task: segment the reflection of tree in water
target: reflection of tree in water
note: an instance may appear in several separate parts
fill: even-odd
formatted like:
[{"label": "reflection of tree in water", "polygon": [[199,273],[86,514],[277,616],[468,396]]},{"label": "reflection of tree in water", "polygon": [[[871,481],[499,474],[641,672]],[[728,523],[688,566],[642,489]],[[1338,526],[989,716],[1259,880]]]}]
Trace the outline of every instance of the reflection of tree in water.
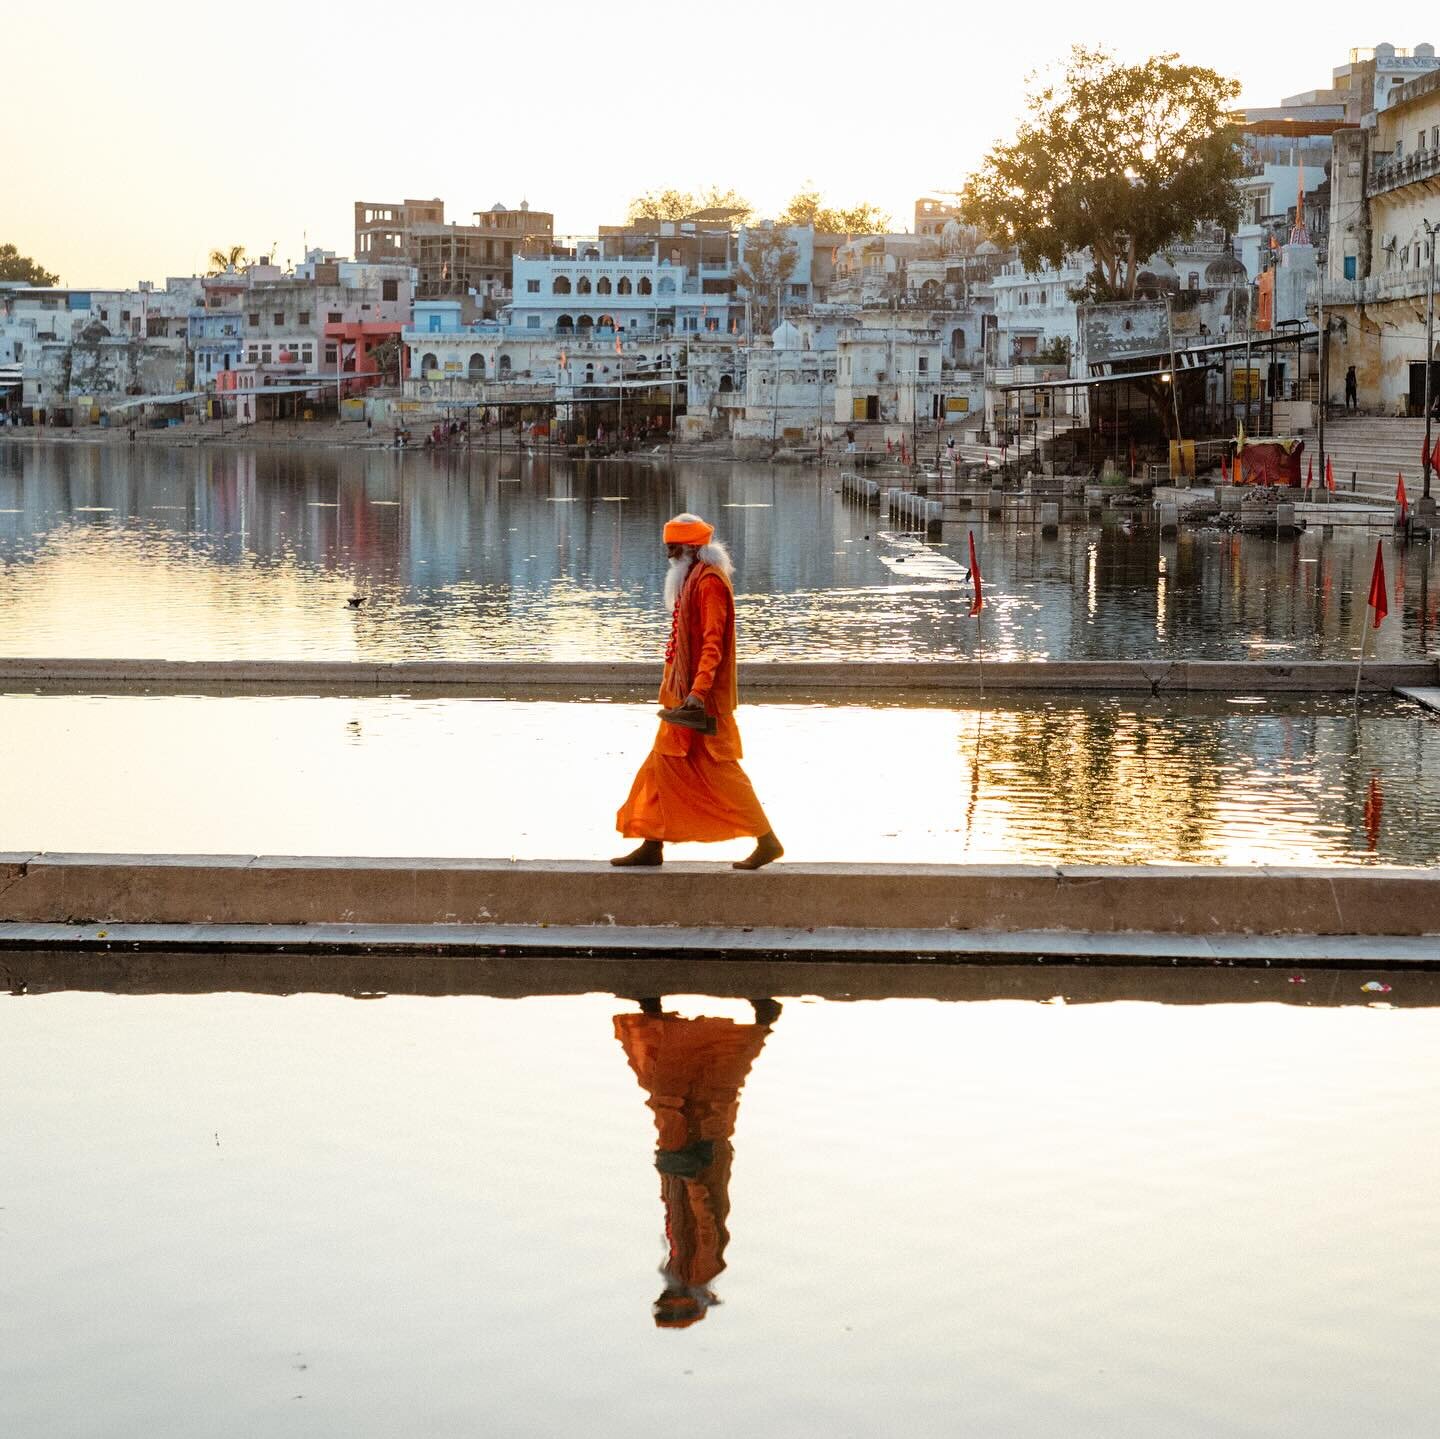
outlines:
[{"label": "reflection of tree in water", "polygon": [[1213,717],[1201,724],[1171,708],[1123,708],[1115,700],[993,711],[984,715],[978,748],[981,789],[990,800],[1006,807],[1014,789],[1044,798],[1041,833],[1026,835],[1027,807],[1010,808],[1005,820],[1016,841],[1036,852],[1059,847],[1071,861],[1137,862],[1201,858],[1214,836],[1216,805],[1224,790],[1225,726]]},{"label": "reflection of tree in water", "polygon": [[749,1024],[712,1016],[687,1018],[663,1010],[659,997],[640,1000],[641,1013],[616,1015],[615,1030],[654,1114],[658,1137],[655,1160],[665,1212],[667,1255],[661,1270],[666,1285],[654,1307],[655,1324],[665,1328],[682,1328],[699,1321],[718,1300],[710,1286],[725,1267],[732,1144],[741,1088],[781,1009],[771,998],[752,1001],[757,1022]]}]

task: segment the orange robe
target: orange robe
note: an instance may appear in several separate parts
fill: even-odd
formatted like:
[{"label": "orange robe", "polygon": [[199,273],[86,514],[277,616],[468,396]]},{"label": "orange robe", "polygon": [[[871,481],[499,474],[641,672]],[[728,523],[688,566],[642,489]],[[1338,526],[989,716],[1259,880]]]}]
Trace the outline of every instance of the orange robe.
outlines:
[{"label": "orange robe", "polygon": [[723,572],[697,561],[688,575],[676,605],[671,647],[668,651],[659,696],[662,707],[678,708],[693,692],[717,722],[717,733],[709,736],[661,721],[653,748],[642,765],[617,816],[617,829],[625,837],[673,842],[709,842],[767,834],[772,828],[740,763],[742,748],[734,713],[738,697],[736,681],[734,595]]},{"label": "orange robe", "polygon": [[660,1173],[668,1252],[664,1272],[668,1284],[702,1290],[725,1268],[732,1144],[741,1088],[770,1031],[769,1024],[741,1024],[725,1018],[703,1016],[691,1019],[669,1014],[628,1013],[614,1017],[615,1032],[642,1087],[646,1090],[658,1133],[656,1163]]}]

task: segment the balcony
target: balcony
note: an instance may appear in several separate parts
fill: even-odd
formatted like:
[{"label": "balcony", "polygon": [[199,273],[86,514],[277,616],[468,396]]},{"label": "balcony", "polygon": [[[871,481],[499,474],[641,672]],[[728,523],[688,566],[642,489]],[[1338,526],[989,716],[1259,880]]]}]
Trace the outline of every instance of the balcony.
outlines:
[{"label": "balcony", "polygon": [[1375,162],[1372,171],[1369,190],[1372,197],[1407,185],[1419,183],[1440,177],[1440,146],[1416,150],[1399,158],[1391,157]]},{"label": "balcony", "polygon": [[[1324,303],[1328,306],[1372,305],[1393,301],[1416,300],[1425,298],[1428,277],[1428,267],[1372,276],[1364,280],[1330,280],[1323,283]],[[1312,287],[1312,301],[1316,298]]]}]

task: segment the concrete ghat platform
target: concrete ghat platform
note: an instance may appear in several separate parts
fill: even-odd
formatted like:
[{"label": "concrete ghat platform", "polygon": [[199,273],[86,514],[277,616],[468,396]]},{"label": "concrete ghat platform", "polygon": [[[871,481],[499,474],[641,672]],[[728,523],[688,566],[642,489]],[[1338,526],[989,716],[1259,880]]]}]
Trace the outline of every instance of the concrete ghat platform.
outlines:
[{"label": "concrete ghat platform", "polygon": [[[0,657],[0,686],[61,690],[81,685],[88,694],[141,689],[212,693],[312,694],[320,691],[394,693],[413,689],[497,692],[514,697],[562,694],[651,694],[658,682],[659,663],[437,661],[382,663],[295,660],[174,661],[136,658]],[[914,662],[751,662],[740,665],[741,690],[754,702],[770,696],[880,690],[889,693],[1026,690],[1160,693],[1312,693],[1352,691],[1356,667],[1351,661],[997,661]],[[1440,686],[1440,661],[1370,662],[1364,668],[1363,687],[1369,691]]]},{"label": "concrete ghat platform", "polygon": [[[803,865],[783,863],[753,875],[710,864],[668,864],[658,870],[620,870],[595,862],[37,853],[0,855],[0,940],[10,945],[111,940],[114,926],[180,926],[195,943],[195,927],[268,928],[275,943],[296,942],[280,930],[304,927],[307,937],[339,940],[341,930],[408,927],[410,944],[434,944],[448,936],[459,943],[503,949],[527,941],[533,950],[595,952],[617,940],[622,952],[687,952],[697,944],[716,954],[746,947],[745,934],[760,934],[770,955],[807,952],[823,940],[833,953],[938,955],[1006,948],[1005,936],[1048,934],[1043,952],[1077,952],[1076,935],[1133,936],[1131,948],[1174,958],[1178,939],[1207,943],[1242,936],[1257,954],[1268,940],[1309,936],[1331,946],[1342,936],[1414,940],[1440,954],[1440,870],[1385,868]],[[132,936],[133,943],[156,943],[161,936],[148,931]],[[376,944],[384,937],[372,933],[354,942]],[[1040,953],[1029,938],[1020,951]]]}]

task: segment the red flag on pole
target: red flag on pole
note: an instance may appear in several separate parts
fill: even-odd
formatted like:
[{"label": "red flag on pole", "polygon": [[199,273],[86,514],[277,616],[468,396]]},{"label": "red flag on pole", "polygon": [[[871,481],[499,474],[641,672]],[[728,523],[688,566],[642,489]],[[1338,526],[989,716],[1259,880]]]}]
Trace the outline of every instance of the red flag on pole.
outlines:
[{"label": "red flag on pole", "polygon": [[1325,478],[1327,490],[1333,493],[1336,487],[1334,478],[1333,465],[1331,458],[1327,455],[1325,470]]},{"label": "red flag on pole", "polygon": [[971,576],[973,583],[973,597],[969,612],[971,617],[978,617],[983,609],[982,576],[976,553],[973,530],[969,534],[969,559]]},{"label": "red flag on pole", "polygon": [[1222,483],[1228,485],[1230,482],[1230,475],[1228,465],[1225,456],[1222,455],[1220,461],[1220,467]]},{"label": "red flag on pole", "polygon": [[1383,559],[1383,542],[1378,541],[1367,603],[1374,613],[1373,627],[1377,629],[1388,614],[1388,606],[1386,580]]},{"label": "red flag on pole", "polygon": [[1314,480],[1313,465],[1313,456],[1309,456],[1307,462],[1307,472],[1305,486],[1306,489],[1313,489]]},{"label": "red flag on pole", "polygon": [[1402,472],[1397,474],[1396,500],[1399,506],[1402,520],[1408,515],[1408,504],[1406,490]]},{"label": "red flag on pole", "polygon": [[1440,436],[1437,436],[1431,460],[1431,468],[1440,472]]}]

